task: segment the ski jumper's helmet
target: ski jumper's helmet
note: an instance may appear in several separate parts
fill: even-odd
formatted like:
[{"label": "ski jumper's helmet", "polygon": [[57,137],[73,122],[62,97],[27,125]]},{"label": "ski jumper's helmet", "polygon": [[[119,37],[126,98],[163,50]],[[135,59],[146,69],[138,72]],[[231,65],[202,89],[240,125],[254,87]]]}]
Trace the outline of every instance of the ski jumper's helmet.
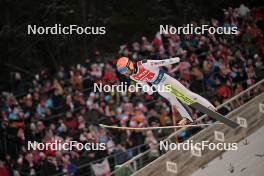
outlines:
[{"label": "ski jumper's helmet", "polygon": [[120,58],[119,58],[116,65],[117,67],[118,72],[122,74],[123,74],[127,73],[129,69],[132,70],[133,70],[133,63],[129,60],[130,59],[126,57],[122,57]]}]

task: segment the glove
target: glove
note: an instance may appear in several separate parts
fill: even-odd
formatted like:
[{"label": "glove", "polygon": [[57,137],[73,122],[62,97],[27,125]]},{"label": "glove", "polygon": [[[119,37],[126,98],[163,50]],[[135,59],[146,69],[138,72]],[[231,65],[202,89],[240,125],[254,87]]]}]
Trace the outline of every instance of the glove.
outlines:
[{"label": "glove", "polygon": [[188,58],[184,57],[186,58],[181,58],[181,62],[190,62]]}]

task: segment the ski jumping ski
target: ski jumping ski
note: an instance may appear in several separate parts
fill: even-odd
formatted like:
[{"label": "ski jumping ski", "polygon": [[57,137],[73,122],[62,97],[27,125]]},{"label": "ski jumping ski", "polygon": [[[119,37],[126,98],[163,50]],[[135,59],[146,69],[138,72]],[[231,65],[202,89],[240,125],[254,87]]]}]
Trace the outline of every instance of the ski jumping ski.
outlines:
[{"label": "ski jumping ski", "polygon": [[223,125],[224,123],[203,123],[199,124],[191,124],[183,125],[167,126],[150,127],[129,127],[117,126],[101,124],[100,123],[100,127],[105,128],[115,129],[126,130],[151,130],[168,129],[178,128],[189,127],[200,127],[204,126],[219,125]]}]

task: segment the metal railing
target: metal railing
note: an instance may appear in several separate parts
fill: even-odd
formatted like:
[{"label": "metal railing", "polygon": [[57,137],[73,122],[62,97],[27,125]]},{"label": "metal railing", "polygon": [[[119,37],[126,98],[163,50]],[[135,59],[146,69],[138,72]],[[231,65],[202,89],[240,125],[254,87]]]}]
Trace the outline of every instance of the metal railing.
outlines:
[{"label": "metal railing", "polygon": [[[262,79],[262,80],[258,82],[242,92],[236,95],[227,101],[217,107],[218,110],[227,106],[233,110],[228,111],[230,112],[237,108],[241,105],[240,100],[249,101],[249,100],[263,92],[264,92],[264,79]],[[146,167],[149,163],[158,158],[169,151],[161,151],[159,157],[154,158],[150,158],[152,150],[150,149],[134,157],[130,160],[120,165],[118,169],[115,170],[110,174],[113,175],[118,172],[119,168],[126,167],[132,168],[130,169],[134,172],[135,172]],[[187,127],[185,127],[178,130],[170,135],[165,139],[162,141],[176,142],[178,142],[177,141],[176,137],[182,132],[186,132],[186,131],[191,128]],[[197,121],[199,122],[203,120],[208,116],[205,114],[198,118]],[[196,134],[200,131],[205,128],[208,128],[205,126],[198,131],[189,136],[190,137]],[[157,144],[156,146],[157,150],[159,148],[159,144]]]}]

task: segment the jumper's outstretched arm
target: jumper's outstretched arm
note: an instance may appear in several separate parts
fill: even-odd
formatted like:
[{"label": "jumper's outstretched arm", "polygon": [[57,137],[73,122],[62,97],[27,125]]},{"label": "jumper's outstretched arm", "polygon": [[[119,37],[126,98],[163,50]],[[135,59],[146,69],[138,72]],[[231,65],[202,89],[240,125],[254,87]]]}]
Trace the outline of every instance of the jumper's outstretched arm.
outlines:
[{"label": "jumper's outstretched arm", "polygon": [[180,58],[179,57],[175,57],[173,58],[161,60],[147,60],[146,63],[151,66],[154,67],[166,66],[169,65],[174,64],[180,62]]}]

